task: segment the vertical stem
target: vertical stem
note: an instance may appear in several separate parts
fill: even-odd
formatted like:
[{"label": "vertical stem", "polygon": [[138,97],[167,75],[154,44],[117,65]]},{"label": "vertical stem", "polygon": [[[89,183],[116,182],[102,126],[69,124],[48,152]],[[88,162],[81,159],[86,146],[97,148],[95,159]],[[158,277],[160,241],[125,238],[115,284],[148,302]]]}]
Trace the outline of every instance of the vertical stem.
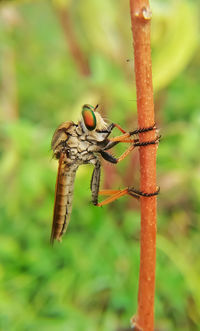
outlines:
[{"label": "vertical stem", "polygon": [[88,61],[81,48],[76,37],[71,19],[70,15],[67,9],[65,8],[59,8],[55,10],[57,10],[57,14],[64,33],[65,38],[69,48],[69,50],[82,76],[88,76],[90,75],[90,71]]},{"label": "vertical stem", "polygon": [[[137,96],[138,124],[141,128],[150,126],[154,124],[154,106],[153,97],[152,74],[150,39],[150,29],[151,13],[148,0],[130,0],[131,21],[132,25],[135,64],[135,73]],[[136,316],[132,320],[136,330],[154,331],[154,306],[155,284],[156,248],[156,196],[147,198],[141,197],[141,240],[140,263],[139,288],[138,297],[138,311]],[[149,193],[156,191],[156,145],[150,145],[140,148],[140,173],[141,179],[140,190]],[[150,131],[139,135],[140,141],[146,141],[155,139],[155,131]]]}]

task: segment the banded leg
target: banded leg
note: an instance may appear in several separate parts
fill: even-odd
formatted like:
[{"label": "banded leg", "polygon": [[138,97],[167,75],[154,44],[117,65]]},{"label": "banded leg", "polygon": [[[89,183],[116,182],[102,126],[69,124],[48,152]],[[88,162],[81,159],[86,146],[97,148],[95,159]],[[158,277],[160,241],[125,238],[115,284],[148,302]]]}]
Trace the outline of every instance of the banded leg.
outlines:
[{"label": "banded leg", "polygon": [[93,171],[91,180],[90,187],[92,194],[92,203],[95,205],[99,204],[98,203],[98,198],[100,182],[101,168],[101,164],[99,160],[97,159],[96,158],[94,165],[95,166]]},{"label": "banded leg", "polygon": [[[147,131],[155,130],[156,128],[155,124],[149,127],[145,128],[137,129],[131,132],[126,133],[118,124],[114,124],[112,125],[116,127],[124,134],[118,137],[110,138],[108,144],[104,147],[100,153],[104,159],[108,161],[108,162],[115,163],[115,164],[123,160],[135,147],[139,147],[146,146],[152,144],[156,144],[160,141],[160,136],[158,136],[153,140],[151,141],[139,142],[139,139],[130,138],[132,137],[130,136],[140,133],[149,132]],[[111,155],[105,151],[110,149],[120,142],[129,143],[133,144],[118,158],[115,158]]]},{"label": "banded leg", "polygon": [[150,197],[158,195],[160,188],[156,188],[158,189],[156,191],[152,193],[148,193],[142,192],[133,188],[134,187],[128,187],[122,190],[103,190],[99,191],[99,195],[110,195],[109,197],[101,202],[96,204],[96,206],[100,207],[102,206],[110,203],[125,195],[130,195],[130,196],[135,198],[139,201],[140,197]]},{"label": "banded leg", "polygon": [[[100,162],[97,158],[96,160],[92,162],[95,165],[92,176],[91,181],[90,187],[92,192],[92,203],[96,206],[101,206],[109,203],[113,201],[126,194],[129,194],[128,190],[130,189],[128,188],[123,189],[125,190],[105,190],[99,191],[100,182],[101,166]],[[98,196],[99,194],[104,195],[112,195],[101,203],[98,203]],[[133,196],[138,199],[139,197],[138,193],[134,195],[133,191],[132,193],[131,191],[131,196]]]},{"label": "banded leg", "polygon": [[156,130],[156,127],[155,122],[152,126],[145,128],[136,129],[136,130],[129,132],[124,131],[118,124],[114,124],[116,128],[117,127],[123,134],[123,135],[108,139],[113,142],[119,141],[120,142],[126,142],[122,140],[127,139],[131,137],[131,136],[136,134],[148,132],[152,130]]},{"label": "banded leg", "polygon": [[[149,132],[147,131],[155,130],[156,128],[155,124],[149,127],[145,128],[137,129],[133,131],[129,132],[127,132],[123,129],[117,124],[116,123],[112,123],[106,131],[107,135],[106,138],[107,138],[115,127],[119,129],[123,134],[123,135],[112,138],[109,138],[109,140],[106,146],[104,146],[104,150],[109,150],[120,142],[129,143],[133,143],[137,141],[139,140],[137,139],[129,138],[133,135],[140,133]],[[100,132],[106,132],[104,131],[97,131]]]},{"label": "banded leg", "polygon": [[[135,134],[146,132],[156,129],[155,123],[152,127],[138,129],[131,132],[127,133],[117,124],[112,125],[116,127],[124,134],[121,136],[109,139],[108,144],[99,152],[104,159],[109,162],[115,164],[121,161],[136,147],[142,146],[146,146],[150,144],[156,144],[159,142],[160,136],[157,136],[155,140],[143,142],[140,143],[138,139],[129,138]],[[102,206],[110,203],[127,194],[139,200],[141,196],[145,197],[149,197],[157,195],[159,193],[159,189],[152,193],[147,193],[136,190],[133,187],[129,188],[129,187],[122,190],[103,190],[99,191],[100,173],[100,164],[97,163],[93,172],[91,183],[92,197],[92,201],[94,205],[98,206]],[[132,145],[118,158],[114,157],[106,151],[114,146],[119,142],[132,143]],[[98,202],[98,195],[110,195],[108,198],[99,203]]]},{"label": "banded leg", "polygon": [[128,148],[120,157],[116,158],[112,156],[112,155],[105,151],[106,150],[109,148],[104,148],[104,149],[99,151],[99,152],[104,159],[109,162],[115,164],[123,160],[126,156],[130,154],[132,150],[136,147],[140,147],[158,143],[160,139],[160,136],[157,136],[155,140],[143,142],[140,143],[138,139],[127,139],[121,140],[121,142],[132,143],[134,143],[128,147]]}]

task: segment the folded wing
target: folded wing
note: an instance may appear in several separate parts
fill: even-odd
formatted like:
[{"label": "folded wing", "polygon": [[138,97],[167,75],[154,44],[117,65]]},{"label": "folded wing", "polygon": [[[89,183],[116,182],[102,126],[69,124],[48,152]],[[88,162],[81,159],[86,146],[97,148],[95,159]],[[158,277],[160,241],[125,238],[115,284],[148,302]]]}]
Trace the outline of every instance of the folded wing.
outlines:
[{"label": "folded wing", "polygon": [[63,152],[60,156],[59,161],[58,171],[56,183],[55,196],[54,211],[52,227],[50,242],[53,244],[55,239],[60,241],[63,234],[66,230],[69,223],[72,207],[73,192],[74,182],[77,166],[75,165],[68,165],[65,160],[65,155]]}]

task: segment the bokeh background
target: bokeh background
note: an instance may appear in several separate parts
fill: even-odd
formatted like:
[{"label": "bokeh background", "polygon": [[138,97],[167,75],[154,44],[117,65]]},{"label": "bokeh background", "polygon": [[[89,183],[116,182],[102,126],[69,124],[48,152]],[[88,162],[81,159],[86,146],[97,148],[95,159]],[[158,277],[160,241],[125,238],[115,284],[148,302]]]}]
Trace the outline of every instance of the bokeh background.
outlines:
[{"label": "bokeh background", "polygon": [[[125,197],[104,208],[96,208],[91,204],[90,181],[92,170],[91,166],[83,166],[79,169],[75,185],[73,209],[70,225],[62,243],[55,243],[53,249],[49,243],[53,209],[57,162],[53,160],[50,145],[52,135],[56,127],[65,120],[79,120],[81,107],[84,103],[99,104],[105,118],[131,130],[137,127],[137,121],[133,53],[129,7],[129,1],[111,0],[21,1],[0,1],[0,126],[0,308],[0,330],[120,331],[129,329],[129,319],[136,312],[139,266],[139,245],[140,223],[139,204],[129,197]],[[161,188],[158,205],[157,272],[155,310],[157,331],[179,330],[183,331],[200,330],[200,180],[200,87],[199,1],[186,0],[166,1],[153,0],[151,4],[153,13],[152,30],[152,53],[156,119],[162,138],[158,151],[158,183]],[[139,186],[139,170],[138,151],[117,166],[107,165],[103,161],[102,187],[119,188],[129,185]],[[118,146],[113,153],[118,155],[124,150],[125,146]]]}]

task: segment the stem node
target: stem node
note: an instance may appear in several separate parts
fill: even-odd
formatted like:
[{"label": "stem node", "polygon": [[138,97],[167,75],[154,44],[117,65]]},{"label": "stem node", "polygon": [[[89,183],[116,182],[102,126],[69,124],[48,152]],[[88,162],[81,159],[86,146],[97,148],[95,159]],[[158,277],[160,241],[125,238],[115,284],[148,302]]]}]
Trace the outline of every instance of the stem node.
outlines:
[{"label": "stem node", "polygon": [[137,322],[137,315],[134,315],[131,319],[131,329],[134,331],[144,331],[142,327],[141,329],[141,327]]},{"label": "stem node", "polygon": [[152,16],[152,12],[149,7],[143,7],[140,11],[136,11],[135,13],[135,17],[141,19],[145,21],[147,21],[151,20]]}]

